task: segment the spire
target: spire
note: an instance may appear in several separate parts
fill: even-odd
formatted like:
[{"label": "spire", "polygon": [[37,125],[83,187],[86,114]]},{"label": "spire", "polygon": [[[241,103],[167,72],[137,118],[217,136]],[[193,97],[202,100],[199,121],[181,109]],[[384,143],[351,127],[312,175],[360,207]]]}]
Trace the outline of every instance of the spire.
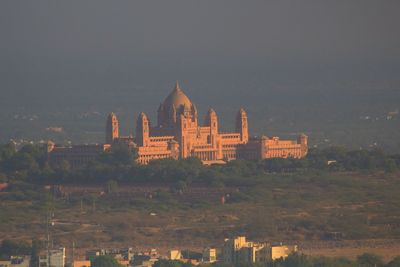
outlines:
[{"label": "spire", "polygon": [[139,115],[139,118],[146,118],[147,120],[147,115],[143,112],[142,111]]},{"label": "spire", "polygon": [[215,110],[213,108],[209,108],[208,113],[209,114],[216,114]]},{"label": "spire", "polygon": [[173,90],[178,91],[182,91],[180,87],[179,82],[180,81],[176,80],[175,89]]},{"label": "spire", "polygon": [[119,123],[116,114],[113,112],[111,112],[108,116],[106,124],[106,143],[108,144],[112,144],[116,138],[117,139],[119,136]]},{"label": "spire", "polygon": [[204,126],[212,126],[212,121],[215,121],[215,123],[218,119],[217,115],[214,109],[210,108],[207,113],[205,117]]}]

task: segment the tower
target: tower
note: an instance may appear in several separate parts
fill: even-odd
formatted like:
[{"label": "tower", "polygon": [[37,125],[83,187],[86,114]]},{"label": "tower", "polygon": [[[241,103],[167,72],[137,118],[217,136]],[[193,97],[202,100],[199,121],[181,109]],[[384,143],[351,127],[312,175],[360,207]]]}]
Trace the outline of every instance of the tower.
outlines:
[{"label": "tower", "polygon": [[149,139],[150,124],[149,126],[150,123],[146,114],[142,112],[139,116],[137,120],[136,133],[136,143],[140,146],[147,146],[149,145],[150,137]]},{"label": "tower", "polygon": [[111,144],[113,143],[115,139],[119,138],[119,123],[116,115],[113,111],[112,113],[110,113],[107,119],[106,126],[106,142],[107,144]]},{"label": "tower", "polygon": [[308,141],[308,136],[304,134],[300,134],[298,137],[297,142],[299,144],[306,145],[307,147]]},{"label": "tower", "polygon": [[308,152],[308,136],[303,133],[304,134],[300,134],[297,139],[297,143],[301,145],[301,154],[299,156],[300,158],[306,156]]},{"label": "tower", "polygon": [[209,110],[206,116],[204,125],[210,129],[209,136],[207,139],[207,143],[211,145],[214,151],[210,153],[209,160],[221,159],[223,157],[221,140],[218,131],[218,117],[216,113],[213,109],[209,109]]},{"label": "tower", "polygon": [[205,119],[205,126],[209,126],[210,128],[210,136],[209,143],[211,143],[214,147],[216,144],[218,133],[218,118],[216,113],[211,107],[208,111],[208,112]]},{"label": "tower", "polygon": [[183,115],[185,114],[180,114],[177,120],[177,123],[178,127],[176,127],[176,134],[177,136],[180,149],[180,158],[185,158],[189,156],[190,150],[190,137],[188,134],[188,119]]},{"label": "tower", "polygon": [[242,108],[238,111],[236,119],[236,132],[240,133],[241,137],[241,142],[243,143],[247,143],[248,141],[248,120],[246,111]]}]

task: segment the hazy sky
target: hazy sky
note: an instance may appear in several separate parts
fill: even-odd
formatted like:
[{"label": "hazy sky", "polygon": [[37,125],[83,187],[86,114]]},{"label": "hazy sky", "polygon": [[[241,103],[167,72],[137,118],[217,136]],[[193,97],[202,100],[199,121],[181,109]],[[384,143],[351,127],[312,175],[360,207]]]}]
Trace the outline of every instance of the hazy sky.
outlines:
[{"label": "hazy sky", "polygon": [[[0,89],[3,96],[0,104],[6,104],[17,98],[20,103],[41,102],[45,96],[54,97],[72,94],[77,98],[113,91],[133,90],[132,96],[147,94],[145,100],[154,96],[161,101],[176,79],[180,79],[189,92],[202,101],[206,101],[198,90],[216,90],[222,102],[224,93],[250,90],[249,95],[255,95],[272,90],[301,90],[312,87],[321,91],[340,87],[341,82],[346,90],[374,87],[383,90],[398,90],[400,63],[400,1],[298,1],[216,1],[212,0],[192,1],[25,1],[0,1]],[[91,104],[96,105],[96,101],[88,100]],[[348,83],[356,86],[350,88]]]},{"label": "hazy sky", "polygon": [[99,59],[112,60],[125,59],[142,61],[170,59],[206,61],[216,59],[258,59],[285,62],[296,60],[321,63],[358,60],[367,61],[399,60],[400,35],[398,31],[400,23],[400,1],[245,1],[158,1],[11,1],[1,1],[0,18],[1,46],[1,58],[9,62],[48,59]]}]

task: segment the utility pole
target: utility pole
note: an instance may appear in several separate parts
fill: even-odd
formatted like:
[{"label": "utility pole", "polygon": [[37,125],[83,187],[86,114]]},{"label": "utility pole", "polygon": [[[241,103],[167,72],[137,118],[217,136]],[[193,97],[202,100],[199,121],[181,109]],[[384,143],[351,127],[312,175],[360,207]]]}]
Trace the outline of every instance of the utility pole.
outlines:
[{"label": "utility pole", "polygon": [[46,247],[47,253],[46,257],[47,261],[47,266],[50,267],[51,262],[50,259],[50,245],[53,250],[54,246],[53,240],[51,237],[51,231],[50,227],[54,225],[53,221],[54,215],[54,188],[53,186],[53,195],[51,190],[48,197],[49,197],[46,202]]},{"label": "utility pole", "polygon": [[47,253],[46,257],[47,261],[47,266],[49,267],[50,265],[50,241],[49,224],[49,212],[47,208],[46,217],[46,241],[47,239],[46,245]]},{"label": "utility pole", "polygon": [[93,214],[95,212],[96,208],[96,200],[94,195],[92,198],[92,208]]},{"label": "utility pole", "polygon": [[76,242],[72,241],[72,264],[71,264],[73,267],[74,261],[75,255],[74,257],[75,253],[75,243]]}]

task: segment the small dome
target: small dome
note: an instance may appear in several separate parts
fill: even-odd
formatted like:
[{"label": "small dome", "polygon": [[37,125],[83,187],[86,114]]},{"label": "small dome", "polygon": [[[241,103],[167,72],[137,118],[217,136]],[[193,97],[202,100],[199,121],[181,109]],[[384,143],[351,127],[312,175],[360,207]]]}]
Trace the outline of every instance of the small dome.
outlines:
[{"label": "small dome", "polygon": [[214,109],[212,108],[211,107],[208,111],[208,116],[215,115],[216,115],[216,113]]},{"label": "small dome", "polygon": [[143,112],[142,111],[139,115],[139,118],[143,118],[147,119],[147,115]]},{"label": "small dome", "polygon": [[239,112],[238,110],[238,115],[247,115],[246,110],[245,112],[244,108],[240,108]]},{"label": "small dome", "polygon": [[177,80],[174,90],[168,95],[163,104],[164,110],[168,110],[172,108],[173,105],[177,110],[183,105],[187,107],[187,108],[191,108],[192,104],[192,103],[188,97],[184,94],[179,85],[178,81]]}]

